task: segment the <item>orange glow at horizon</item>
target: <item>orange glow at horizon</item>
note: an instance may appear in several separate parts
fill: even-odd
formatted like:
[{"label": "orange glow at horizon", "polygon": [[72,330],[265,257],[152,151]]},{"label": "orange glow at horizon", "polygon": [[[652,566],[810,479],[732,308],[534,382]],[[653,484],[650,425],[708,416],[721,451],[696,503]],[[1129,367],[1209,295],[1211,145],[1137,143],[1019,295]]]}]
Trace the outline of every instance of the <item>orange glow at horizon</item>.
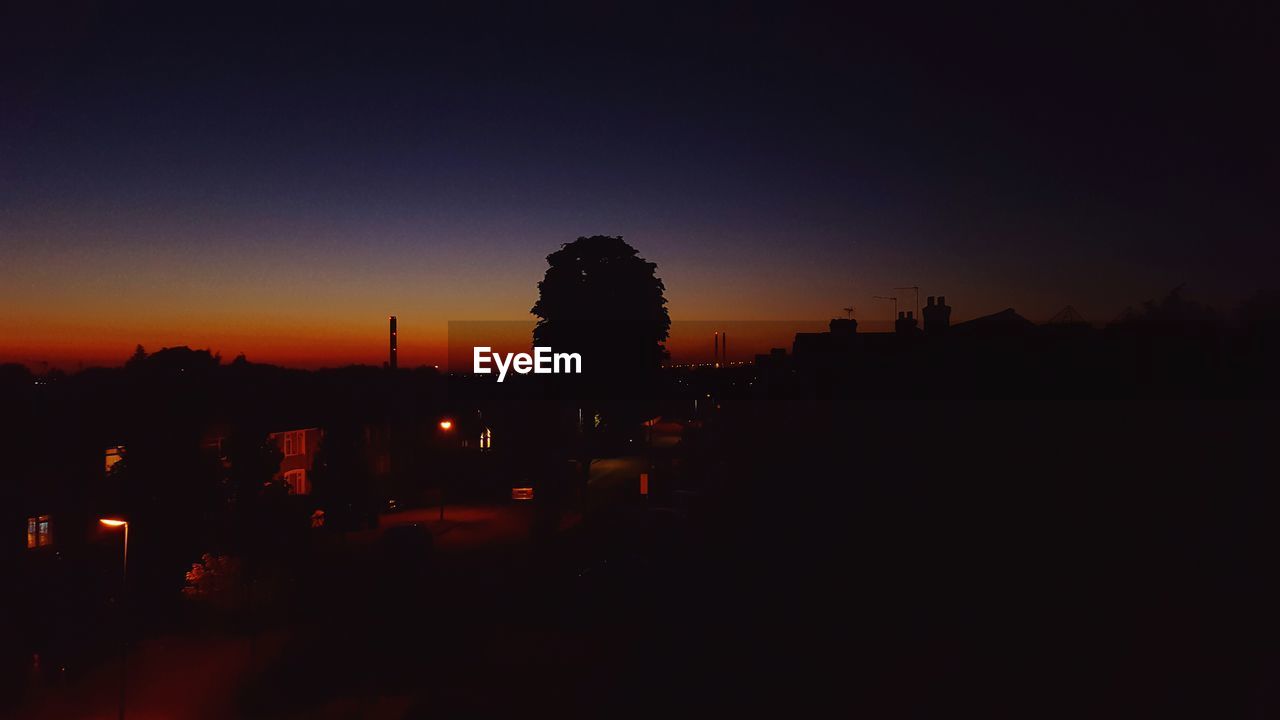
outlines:
[{"label": "orange glow at horizon", "polygon": [[[0,272],[0,362],[18,362],[34,370],[123,365],[140,343],[148,352],[179,346],[210,350],[229,362],[242,352],[249,361],[309,369],[357,364],[379,366],[388,360],[386,320],[395,310],[399,367],[450,366],[450,319],[527,318],[545,271],[545,253],[571,234],[557,232],[504,248],[502,262],[479,262],[462,252],[459,239],[396,248],[386,253],[367,253],[325,228],[313,228],[304,252],[294,240],[275,241],[238,227],[256,242],[226,242],[222,235],[199,232],[173,246],[158,240],[158,228],[144,238],[107,233],[99,243],[58,250],[67,240],[42,245],[36,235],[23,236],[29,243]],[[744,362],[774,346],[789,348],[795,332],[819,331],[840,309],[851,285],[867,296],[897,283],[857,276],[834,281],[822,275],[835,259],[776,258],[731,268],[659,233],[632,233],[643,256],[658,263],[675,325],[667,346],[673,364],[710,361],[713,331],[728,332],[730,362]],[[1001,292],[947,276],[925,282],[920,285],[944,288],[956,307],[953,322],[1007,308]],[[868,302],[859,319],[862,332],[891,330],[891,308]],[[683,319],[727,316],[781,323],[764,330]],[[902,258],[861,257],[867,265],[897,266]],[[482,341],[504,351],[528,351],[528,334],[509,348]],[[76,221],[83,226],[102,219],[92,215]],[[482,244],[493,238],[461,236]],[[1035,320],[1039,314],[1018,308],[1026,316]]]},{"label": "orange glow at horizon", "polygon": [[[187,346],[220,354],[224,363],[243,353],[248,361],[309,369],[357,364],[380,365],[388,359],[386,325],[361,327],[348,324],[323,326],[316,323],[286,322],[234,325],[229,323],[175,324],[183,330],[173,331],[150,324],[135,331],[95,323],[53,322],[36,326],[0,320],[0,362],[19,362],[39,371],[42,364],[73,371],[80,365],[113,367],[123,364],[141,344],[149,354],[166,347]],[[397,353],[402,367],[443,364],[446,350],[444,322],[422,327],[411,327],[408,333],[397,333]]]},{"label": "orange glow at horizon", "polygon": [[[360,365],[382,366],[388,359],[387,329],[380,313],[376,322],[359,324],[348,321],[328,324],[261,318],[257,324],[234,325],[228,322],[176,323],[185,330],[169,332],[153,321],[135,333],[116,326],[85,322],[51,322],[38,327],[0,318],[0,362],[19,362],[38,372],[47,366],[73,372],[79,367],[116,367],[124,364],[140,343],[149,354],[166,347],[185,346],[218,354],[226,364],[243,352],[248,361],[306,369]],[[470,372],[472,346],[487,345],[500,352],[529,352],[534,320],[523,321],[410,322],[406,331],[397,333],[397,354],[401,368],[432,366],[457,372]],[[775,346],[789,351],[796,332],[825,332],[827,320],[763,321],[724,321],[674,320],[666,346],[673,364],[711,362],[716,332],[728,337],[728,362],[751,362],[757,353],[767,353]],[[860,332],[884,332],[892,325],[873,321],[860,324]]]}]

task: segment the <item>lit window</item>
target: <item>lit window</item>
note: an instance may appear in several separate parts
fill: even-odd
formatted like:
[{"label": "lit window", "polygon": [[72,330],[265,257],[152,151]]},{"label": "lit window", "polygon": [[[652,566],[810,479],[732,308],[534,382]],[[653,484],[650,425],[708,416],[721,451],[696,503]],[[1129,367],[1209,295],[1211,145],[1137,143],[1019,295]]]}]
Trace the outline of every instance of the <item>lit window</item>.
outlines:
[{"label": "lit window", "polygon": [[487,450],[491,448],[492,433],[490,428],[485,427],[480,434],[479,446],[481,450]]},{"label": "lit window", "polygon": [[28,518],[27,535],[27,545],[28,549],[48,546],[52,544],[51,526],[50,517],[47,515],[33,516]]},{"label": "lit window", "polygon": [[284,480],[288,485],[290,494],[309,494],[309,488],[305,470],[299,469],[284,472]]},{"label": "lit window", "polygon": [[124,446],[116,446],[105,449],[104,471],[109,474],[113,466],[123,458]]},{"label": "lit window", "polygon": [[305,454],[306,450],[306,431],[303,430],[280,433],[282,450],[285,456],[293,456]]}]

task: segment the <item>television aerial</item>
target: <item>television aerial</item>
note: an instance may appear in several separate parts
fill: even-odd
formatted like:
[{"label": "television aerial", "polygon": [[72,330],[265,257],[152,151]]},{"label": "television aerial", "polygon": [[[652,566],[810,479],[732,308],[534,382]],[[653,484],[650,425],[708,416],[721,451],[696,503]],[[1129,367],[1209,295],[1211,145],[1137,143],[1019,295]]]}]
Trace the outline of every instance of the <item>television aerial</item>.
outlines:
[{"label": "television aerial", "polygon": [[898,287],[893,290],[913,290],[915,294],[915,317],[919,318],[920,314],[919,297],[919,286],[908,286],[906,287]]},{"label": "television aerial", "polygon": [[893,317],[896,318],[897,316],[897,308],[898,298],[889,296],[873,296],[873,299],[882,300],[888,300],[893,302]]}]

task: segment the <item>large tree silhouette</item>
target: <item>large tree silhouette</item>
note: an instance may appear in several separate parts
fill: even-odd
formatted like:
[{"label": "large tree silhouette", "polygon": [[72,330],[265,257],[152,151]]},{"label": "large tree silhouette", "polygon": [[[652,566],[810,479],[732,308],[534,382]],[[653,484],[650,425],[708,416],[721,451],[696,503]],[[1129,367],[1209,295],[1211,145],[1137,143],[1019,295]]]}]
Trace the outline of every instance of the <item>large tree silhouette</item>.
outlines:
[{"label": "large tree silhouette", "polygon": [[596,236],[578,238],[547,257],[549,266],[539,286],[539,299],[530,311],[539,318],[533,334],[534,345],[550,347],[557,352],[576,352],[582,355],[582,374],[573,384],[575,395],[589,429],[598,413],[603,428],[623,433],[646,415],[650,388],[667,353],[664,344],[671,328],[662,281],[656,275],[656,264],[645,260],[620,237]]}]

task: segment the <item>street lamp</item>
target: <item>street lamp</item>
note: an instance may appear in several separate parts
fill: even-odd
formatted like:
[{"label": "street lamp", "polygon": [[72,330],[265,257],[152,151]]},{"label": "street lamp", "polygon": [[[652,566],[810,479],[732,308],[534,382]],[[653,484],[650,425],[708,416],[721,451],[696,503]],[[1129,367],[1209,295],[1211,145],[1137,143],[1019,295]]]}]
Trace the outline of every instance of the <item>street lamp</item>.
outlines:
[{"label": "street lamp", "polygon": [[123,528],[122,579],[119,609],[120,613],[121,651],[119,702],[119,719],[124,720],[126,703],[126,679],[127,645],[124,621],[124,601],[127,588],[128,529],[129,523],[123,520],[111,518],[100,518],[99,523],[109,528]]},{"label": "street lamp", "polygon": [[[443,523],[445,510],[445,479],[442,475],[440,489],[439,521]],[[449,433],[453,427],[452,419],[444,418],[439,421],[439,428],[444,433]]]}]

